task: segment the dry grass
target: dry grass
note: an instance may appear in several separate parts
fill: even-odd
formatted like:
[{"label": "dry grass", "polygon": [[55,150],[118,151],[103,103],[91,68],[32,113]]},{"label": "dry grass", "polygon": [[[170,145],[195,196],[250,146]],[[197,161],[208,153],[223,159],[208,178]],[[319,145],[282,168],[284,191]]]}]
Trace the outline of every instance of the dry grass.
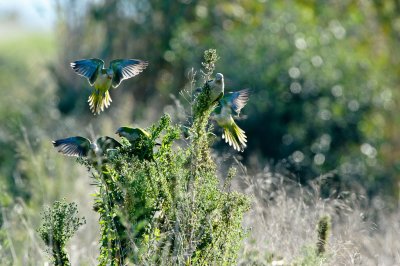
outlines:
[{"label": "dry grass", "polygon": [[[238,185],[253,197],[253,207],[245,219],[245,224],[250,230],[248,239],[243,250],[241,264],[245,265],[250,262],[259,265],[265,265],[284,261],[284,265],[292,264],[297,265],[400,265],[400,243],[398,239],[400,231],[400,211],[386,212],[385,203],[380,199],[376,198],[368,205],[368,200],[353,193],[343,193],[340,197],[324,199],[320,198],[319,183],[330,176],[322,177],[311,185],[312,189],[306,189],[291,181],[286,177],[280,174],[274,174],[267,168],[260,173],[254,176],[243,175]],[[320,217],[328,213],[332,219],[332,229],[330,234],[326,256],[319,259],[314,253],[317,237],[316,226]]]}]

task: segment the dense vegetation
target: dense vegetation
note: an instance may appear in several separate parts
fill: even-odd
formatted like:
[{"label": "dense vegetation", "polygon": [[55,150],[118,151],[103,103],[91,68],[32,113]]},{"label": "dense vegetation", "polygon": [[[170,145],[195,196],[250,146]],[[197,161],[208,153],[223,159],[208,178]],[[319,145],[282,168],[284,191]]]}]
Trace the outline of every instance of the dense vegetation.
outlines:
[{"label": "dense vegetation", "polygon": [[[367,265],[400,263],[393,254],[399,248],[390,235],[397,235],[399,179],[398,139],[399,61],[398,41],[400,34],[398,1],[349,1],[261,1],[240,0],[236,1],[160,1],[154,0],[132,1],[83,1],[65,0],[54,4],[58,20],[52,34],[15,33],[0,43],[0,86],[3,93],[0,99],[0,219],[0,264],[26,264],[30,261],[47,261],[36,229],[40,224],[40,213],[45,206],[65,197],[67,202],[75,201],[87,222],[66,247],[72,264],[96,264],[98,255],[98,216],[91,213],[93,197],[89,194],[101,191],[102,170],[92,166],[93,179],[87,179],[87,169],[55,153],[50,140],[77,135],[94,137],[109,134],[121,125],[131,123],[155,130],[163,113],[170,114],[171,121],[159,135],[159,142],[177,125],[185,125],[180,129],[187,138],[193,115],[188,92],[193,86],[193,76],[197,77],[197,85],[202,86],[200,67],[202,51],[215,46],[221,58],[215,69],[225,75],[227,91],[251,88],[252,95],[238,123],[247,133],[248,146],[244,153],[236,154],[220,138],[220,128],[206,128],[212,144],[211,156],[216,165],[214,170],[222,185],[232,163],[240,170],[232,182],[232,188],[252,195],[252,208],[245,218],[245,224],[253,228],[238,260],[245,265],[250,261],[262,262],[282,259],[292,262],[318,262],[313,252],[317,241],[316,224],[328,212],[333,224],[331,232],[334,237],[328,240],[326,263],[336,265],[335,261]],[[87,81],[78,78],[68,66],[74,59],[98,57],[107,61],[117,58],[139,58],[148,60],[150,65],[140,78],[127,81],[112,92],[113,106],[94,119],[86,103],[89,92]],[[172,141],[171,148],[178,164],[184,162],[191,143],[190,139]],[[141,171],[154,171],[154,162],[150,160],[146,165],[129,174],[133,177]],[[117,158],[123,165],[132,155],[121,153]],[[165,194],[161,185],[159,191],[150,190],[154,199]],[[108,165],[107,173],[120,177],[120,173]],[[142,235],[151,238],[150,229],[144,226]],[[262,247],[257,255],[251,246]],[[144,216],[148,217],[155,209],[149,208]],[[219,187],[221,195],[228,192]],[[164,184],[161,176],[155,179]],[[90,186],[92,181],[101,186]]]},{"label": "dense vegetation", "polygon": [[[94,210],[99,213],[99,221],[101,237],[99,261],[100,265],[125,265],[128,261],[141,265],[202,265],[207,264],[230,265],[235,264],[245,233],[242,227],[243,213],[249,209],[249,199],[242,194],[230,191],[230,183],[235,174],[233,168],[228,172],[224,186],[220,188],[215,164],[211,158],[210,147],[209,116],[216,106],[210,98],[210,87],[205,83],[201,92],[194,97],[194,87],[190,92],[193,120],[188,130],[187,145],[176,146],[176,141],[182,138],[179,125],[172,127],[169,115],[164,115],[157,125],[150,126],[149,137],[145,134],[134,141],[126,141],[114,151],[104,151],[104,157],[97,158],[92,156],[82,157],[79,161],[87,167],[97,188],[94,201]],[[51,210],[45,213],[40,231],[41,237],[50,249],[56,265],[69,265],[65,249],[66,242],[82,223],[79,218],[75,218],[76,206],[56,203]],[[205,51],[203,64],[206,68],[203,72],[206,80],[212,75],[217,58],[215,50]],[[154,151],[158,138],[160,142],[159,147]]]}]

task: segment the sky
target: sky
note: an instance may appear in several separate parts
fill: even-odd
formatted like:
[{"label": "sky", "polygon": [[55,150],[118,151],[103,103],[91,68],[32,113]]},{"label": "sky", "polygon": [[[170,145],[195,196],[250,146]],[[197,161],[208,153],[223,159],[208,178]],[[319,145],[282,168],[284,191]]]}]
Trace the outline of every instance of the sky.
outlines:
[{"label": "sky", "polygon": [[33,30],[31,31],[42,30],[47,31],[52,30],[55,20],[55,10],[54,6],[56,1],[52,0],[0,0],[0,28],[6,28],[13,24],[19,28],[22,28],[26,30]]}]

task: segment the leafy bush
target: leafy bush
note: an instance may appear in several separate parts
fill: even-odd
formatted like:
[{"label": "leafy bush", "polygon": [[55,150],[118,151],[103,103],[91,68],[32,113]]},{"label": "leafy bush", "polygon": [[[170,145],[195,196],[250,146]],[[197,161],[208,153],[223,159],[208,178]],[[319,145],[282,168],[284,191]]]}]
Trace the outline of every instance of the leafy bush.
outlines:
[{"label": "leafy bush", "polygon": [[58,266],[70,265],[65,248],[67,241],[71,238],[81,225],[85,224],[85,218],[80,218],[76,216],[78,212],[76,203],[68,203],[64,200],[54,202],[53,206],[46,209],[43,214],[42,219],[42,224],[38,230],[40,236],[48,247],[48,251],[53,257],[53,263]]},{"label": "leafy bush", "polygon": [[[149,128],[150,137],[142,137],[132,143],[123,138],[122,145],[115,151],[107,152],[101,164],[92,158],[82,158],[77,161],[87,167],[98,189],[95,195],[94,210],[100,214],[100,229],[101,233],[99,265],[121,265],[130,261],[136,264],[148,264],[231,265],[235,263],[245,232],[242,226],[243,213],[249,208],[249,199],[244,195],[230,190],[229,182],[235,175],[234,169],[229,170],[226,181],[221,189],[215,163],[209,149],[212,135],[208,126],[208,119],[215,106],[210,104],[209,89],[205,82],[202,91],[192,103],[194,117],[185,144],[179,145],[177,141],[182,139],[179,125],[172,125],[169,115],[162,116],[159,122]],[[212,74],[217,56],[215,50],[205,52],[205,78]],[[160,146],[156,145],[159,140]]]}]

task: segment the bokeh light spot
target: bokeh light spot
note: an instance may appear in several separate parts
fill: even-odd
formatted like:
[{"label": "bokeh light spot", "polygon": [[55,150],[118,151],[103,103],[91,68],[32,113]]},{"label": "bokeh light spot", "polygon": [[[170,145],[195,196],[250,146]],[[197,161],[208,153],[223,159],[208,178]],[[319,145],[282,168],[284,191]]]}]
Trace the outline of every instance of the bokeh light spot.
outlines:
[{"label": "bokeh light spot", "polygon": [[360,106],[359,107],[359,102],[356,100],[351,100],[348,104],[348,106],[349,110],[350,110],[354,112],[358,111]]},{"label": "bokeh light spot", "polygon": [[377,151],[373,146],[368,143],[363,143],[360,148],[361,152],[370,158],[375,158],[377,154]]},{"label": "bokeh light spot", "polygon": [[292,82],[294,83],[291,83],[290,87],[290,91],[295,94],[297,94],[301,92],[302,91],[302,87],[300,83],[296,82]]},{"label": "bokeh light spot", "polygon": [[312,63],[314,67],[319,67],[323,64],[323,60],[321,56],[317,55],[315,56],[313,56],[311,60],[311,64]]},{"label": "bokeh light spot", "polygon": [[330,120],[332,115],[331,116],[331,112],[330,111],[326,109],[323,109],[319,111],[319,116],[321,119],[327,121],[325,120]]},{"label": "bokeh light spot", "polygon": [[294,162],[299,163],[301,163],[304,159],[304,154],[300,151],[296,150],[298,151],[295,151],[292,155]]},{"label": "bokeh light spot", "polygon": [[288,72],[290,77],[294,79],[299,78],[301,73],[299,68],[295,67],[291,67]]},{"label": "bokeh light spot", "polygon": [[307,47],[307,43],[305,39],[303,38],[297,38],[295,41],[295,45],[297,49],[302,50],[306,49]]},{"label": "bokeh light spot", "polygon": [[325,155],[321,153],[317,153],[314,157],[314,163],[317,165],[322,165],[325,161]]},{"label": "bokeh light spot", "polygon": [[340,85],[336,85],[332,87],[331,92],[333,96],[338,97],[339,97],[343,95],[343,87]]}]

